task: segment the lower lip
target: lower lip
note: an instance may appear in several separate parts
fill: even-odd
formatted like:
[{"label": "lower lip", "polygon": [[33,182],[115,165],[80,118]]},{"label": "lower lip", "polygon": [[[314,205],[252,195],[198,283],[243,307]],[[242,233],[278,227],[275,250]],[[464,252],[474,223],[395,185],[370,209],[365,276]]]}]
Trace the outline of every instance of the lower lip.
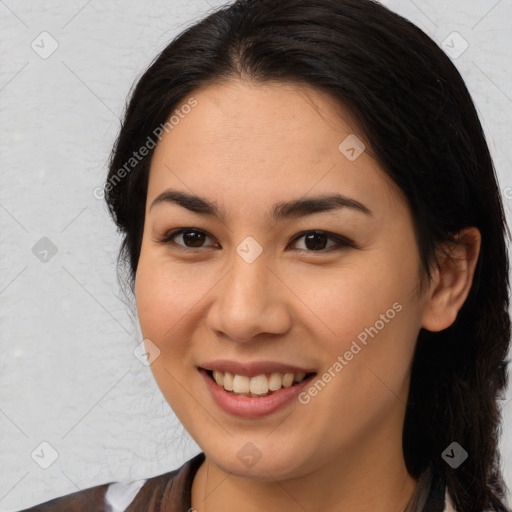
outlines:
[{"label": "lower lip", "polygon": [[239,396],[230,393],[225,390],[214,382],[207,372],[203,368],[199,370],[205,381],[207,387],[217,405],[227,413],[241,417],[250,418],[264,416],[272,413],[284,407],[292,402],[296,398],[303,388],[307,386],[315,374],[295,385],[287,388],[282,388],[265,397],[255,398]]}]

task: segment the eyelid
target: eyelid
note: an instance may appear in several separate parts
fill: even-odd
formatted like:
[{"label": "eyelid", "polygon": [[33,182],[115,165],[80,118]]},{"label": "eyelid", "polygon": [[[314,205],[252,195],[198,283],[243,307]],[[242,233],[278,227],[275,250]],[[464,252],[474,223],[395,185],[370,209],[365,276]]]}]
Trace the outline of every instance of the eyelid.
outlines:
[{"label": "eyelid", "polygon": [[[348,248],[356,248],[356,244],[351,240],[347,238],[337,234],[331,232],[326,230],[316,229],[310,229],[308,230],[304,230],[299,233],[295,235],[291,242],[294,242],[308,234],[314,233],[318,233],[325,234],[327,238],[336,242],[334,249],[343,247]],[[329,252],[332,247],[327,249],[323,249],[316,251],[304,249],[299,249],[297,250],[303,253],[318,253],[320,254]]]},{"label": "eyelid", "polygon": [[178,244],[172,241],[174,237],[182,234],[188,231],[193,231],[202,234],[211,239],[213,239],[213,237],[203,230],[198,228],[188,227],[180,228],[166,232],[162,237],[158,237],[154,240],[158,243],[166,245],[171,245],[179,250],[183,250],[189,252],[198,252],[198,250],[206,248],[207,247],[197,247],[199,248],[188,247],[184,245]]},{"label": "eyelid", "polygon": [[[184,232],[191,231],[203,234],[208,238],[213,239],[212,236],[202,229],[189,227],[172,230],[166,233],[162,237],[156,238],[156,242],[168,245],[172,245],[179,250],[183,250],[187,252],[198,252],[199,250],[207,248],[209,246],[204,246],[195,248],[175,243],[171,240],[176,236],[183,234]],[[338,248],[357,248],[356,244],[350,239],[326,230],[314,229],[310,229],[301,231],[293,237],[290,243],[293,243],[308,234],[315,233],[325,234],[327,238],[336,242],[334,249]],[[321,254],[330,253],[333,247],[330,248],[317,250],[298,249],[296,250],[302,253],[314,254],[316,253]]]}]

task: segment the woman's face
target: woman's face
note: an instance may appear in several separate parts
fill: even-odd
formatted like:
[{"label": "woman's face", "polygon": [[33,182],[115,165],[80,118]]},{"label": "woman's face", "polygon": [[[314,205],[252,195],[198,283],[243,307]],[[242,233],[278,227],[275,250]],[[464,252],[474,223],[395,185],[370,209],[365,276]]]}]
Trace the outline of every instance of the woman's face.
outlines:
[{"label": "woman's face", "polygon": [[[312,89],[282,84],[251,84],[235,82],[209,86],[191,94],[198,104],[180,111],[181,115],[157,145],[151,164],[142,247],[136,277],[136,301],[142,333],[149,353],[160,353],[151,365],[156,382],[175,413],[210,460],[225,471],[258,479],[281,479],[305,474],[315,468],[333,468],[343,464],[371,466],[373,460],[395,461],[402,457],[402,430],[414,347],[426,302],[418,293],[419,257],[410,214],[402,195],[369,154],[356,143],[364,138],[347,112],[332,99]],[[216,370],[219,386],[205,370]],[[159,195],[172,190],[165,200]]]}]

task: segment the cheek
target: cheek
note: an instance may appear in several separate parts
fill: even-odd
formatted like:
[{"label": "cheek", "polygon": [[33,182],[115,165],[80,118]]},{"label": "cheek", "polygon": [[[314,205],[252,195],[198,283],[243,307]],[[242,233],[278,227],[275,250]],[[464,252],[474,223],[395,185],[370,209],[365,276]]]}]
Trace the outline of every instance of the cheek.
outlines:
[{"label": "cheek", "polygon": [[413,297],[410,292],[416,286],[416,275],[413,262],[402,261],[399,265],[392,257],[377,257],[369,252],[360,256],[357,262],[344,263],[337,267],[329,269],[310,266],[299,272],[296,268],[283,271],[281,276],[297,298],[296,307],[300,313],[302,321],[307,322],[314,337],[324,340],[324,345],[330,344],[336,350],[342,348],[360,334],[363,339],[365,330],[377,324],[378,330],[389,331],[392,323],[397,330],[401,325],[400,316],[404,316],[403,310],[412,313]]},{"label": "cheek", "polygon": [[186,269],[170,268],[169,263],[156,255],[142,249],[136,276],[135,293],[138,317],[143,336],[150,339],[158,345],[161,351],[168,348],[168,340],[174,338],[179,340],[181,336],[175,336],[178,331],[182,331],[189,323],[189,318],[194,315],[194,309],[205,294],[207,289],[205,282],[188,275]]},{"label": "cheek", "polygon": [[151,340],[160,350],[160,354],[153,362],[150,367],[156,382],[167,402],[184,423],[187,429],[194,427],[187,422],[189,405],[187,401],[189,395],[183,392],[181,383],[186,382],[195,371],[188,362],[190,345],[186,342],[191,338],[191,332],[197,323],[196,310],[201,299],[206,293],[205,284],[181,271],[169,268],[169,263],[143,249],[139,260],[135,285],[135,295],[139,322],[143,338]]},{"label": "cheek", "polygon": [[378,254],[368,251],[358,263],[344,265],[328,273],[323,269],[301,274],[301,278],[295,280],[294,292],[308,308],[300,307],[304,312],[303,320],[307,319],[313,339],[317,340],[315,351],[322,355],[325,382],[329,381],[329,393],[317,403],[337,403],[340,412],[332,412],[333,416],[354,415],[361,421],[372,412],[364,407],[358,411],[359,404],[370,404],[382,413],[392,405],[395,395],[400,393],[406,381],[413,355],[419,327],[419,306],[412,291],[417,283],[416,261],[413,257],[398,259],[392,253]]}]

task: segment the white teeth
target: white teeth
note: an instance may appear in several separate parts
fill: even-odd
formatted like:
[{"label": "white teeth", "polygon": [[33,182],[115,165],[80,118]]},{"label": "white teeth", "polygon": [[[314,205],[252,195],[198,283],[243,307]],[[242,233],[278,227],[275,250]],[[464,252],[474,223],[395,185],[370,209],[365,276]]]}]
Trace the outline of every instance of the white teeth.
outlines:
[{"label": "white teeth", "polygon": [[270,392],[277,391],[283,387],[286,388],[291,386],[295,383],[298,383],[305,379],[306,374],[302,372],[295,373],[280,373],[262,374],[251,377],[240,375],[236,375],[226,372],[215,370],[213,373],[213,377],[216,383],[227,391],[231,391],[238,394],[253,395],[261,396],[266,395]]},{"label": "white teeth", "polygon": [[224,376],[222,372],[217,371],[213,371],[213,376],[216,382],[219,386],[223,386],[224,384]]},{"label": "white teeth", "polygon": [[287,373],[283,375],[282,383],[283,387],[290,387],[293,383],[294,378],[294,374],[292,373]]},{"label": "white teeth", "polygon": [[276,391],[282,388],[282,374],[278,373],[273,373],[270,375],[269,382],[269,389],[272,391]]},{"label": "white teeth", "polygon": [[[224,379],[223,386],[225,390],[229,391],[233,391],[233,383],[234,377],[232,373],[226,372],[224,375]],[[218,372],[221,373],[223,372]]]},{"label": "white teeth", "polygon": [[299,382],[303,380],[304,379],[306,374],[304,373],[296,373],[294,379],[295,382]]},{"label": "white teeth", "polygon": [[269,388],[268,385],[268,378],[264,375],[260,375],[251,377],[250,382],[250,392],[253,394],[262,395],[268,393]]},{"label": "white teeth", "polygon": [[236,393],[248,393],[250,389],[250,382],[248,377],[247,376],[235,375],[233,381],[233,391]]}]

